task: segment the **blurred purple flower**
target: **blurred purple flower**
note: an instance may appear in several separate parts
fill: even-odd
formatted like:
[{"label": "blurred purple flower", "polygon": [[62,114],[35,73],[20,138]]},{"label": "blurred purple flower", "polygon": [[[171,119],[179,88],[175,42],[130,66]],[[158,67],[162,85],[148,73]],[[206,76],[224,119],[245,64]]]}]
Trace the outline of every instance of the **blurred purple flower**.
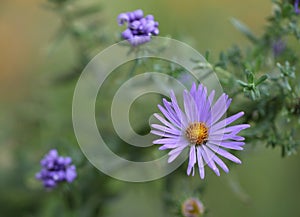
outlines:
[{"label": "blurred purple flower", "polygon": [[45,188],[47,188],[51,189],[57,186],[58,183],[63,182],[69,182],[69,183],[73,182],[77,175],[75,166],[71,164],[73,160],[69,157],[65,157],[59,156],[57,150],[53,149],[48,152],[40,162],[40,164],[42,167],[41,171],[36,174],[36,179],[40,180],[42,181]]},{"label": "blurred purple flower", "polygon": [[285,41],[282,40],[282,39],[278,39],[274,41],[272,45],[273,55],[276,57],[280,56],[284,51],[286,49],[286,45]]},{"label": "blurred purple flower", "polygon": [[245,114],[243,111],[222,120],[221,119],[229,107],[231,100],[224,92],[213,105],[215,90],[208,95],[207,88],[202,85],[196,86],[194,82],[190,91],[185,90],[183,94],[184,113],[180,108],[177,102],[174,92],[172,90],[170,95],[171,101],[163,100],[163,106],[157,105],[165,118],[157,114],[153,114],[163,125],[151,124],[152,129],[150,133],[164,137],[153,141],[153,144],[163,144],[159,149],[161,150],[170,149],[168,163],[172,162],[181,154],[184,149],[189,148],[189,161],[187,171],[187,175],[195,173],[194,169],[197,162],[201,179],[205,177],[204,167],[206,163],[219,177],[220,173],[216,164],[222,168],[226,173],[230,171],[225,164],[217,155],[217,154],[234,162],[240,164],[240,160],[223,148],[238,150],[243,150],[244,142],[241,142],[245,139],[237,134],[242,130],[251,126],[247,124],[240,124],[232,126],[227,126]]},{"label": "blurred purple flower", "polygon": [[127,22],[127,29],[121,34],[122,38],[128,40],[131,45],[133,46],[137,46],[141,44],[143,44],[151,40],[151,36],[153,35],[157,35],[159,34],[159,30],[158,28],[159,24],[154,19],[153,15],[148,15],[144,17],[143,10],[139,9],[132,12],[120,13],[117,19],[119,25],[123,25]]},{"label": "blurred purple flower", "polygon": [[178,77],[178,80],[186,86],[191,86],[193,83],[195,79],[190,73],[184,72],[183,73],[181,72]]},{"label": "blurred purple flower", "polygon": [[298,14],[300,13],[299,4],[299,0],[295,0],[294,3],[294,5],[295,13]]}]

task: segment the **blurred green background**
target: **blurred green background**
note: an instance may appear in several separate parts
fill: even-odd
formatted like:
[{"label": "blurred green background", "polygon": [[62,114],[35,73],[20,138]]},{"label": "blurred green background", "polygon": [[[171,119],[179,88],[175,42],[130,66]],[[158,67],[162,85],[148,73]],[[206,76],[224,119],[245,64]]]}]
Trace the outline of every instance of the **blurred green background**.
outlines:
[{"label": "blurred green background", "polygon": [[[52,145],[72,143],[72,147],[63,150],[69,155],[72,149],[79,149],[71,129],[72,125],[71,118],[71,99],[74,83],[63,86],[51,86],[52,78],[69,70],[76,60],[75,51],[70,40],[66,37],[54,50],[51,46],[56,32],[60,25],[60,18],[51,11],[44,9],[45,1],[37,0],[0,0],[0,97],[1,101],[0,118],[0,216],[35,216],[39,198],[54,197],[52,193],[44,191],[33,176],[39,169],[39,160]],[[230,174],[217,177],[209,172],[207,178],[207,184],[203,201],[209,210],[208,217],[230,217],[234,216],[257,217],[295,217],[300,216],[300,159],[297,155],[281,159],[279,150],[266,149],[264,145],[253,147],[247,147],[242,156],[243,164],[232,168]],[[187,0],[183,2],[178,0],[111,1],[98,1],[103,8],[101,15],[105,23],[103,31],[113,34],[114,39],[121,29],[117,24],[116,19],[118,13],[142,8],[146,14],[153,13],[160,24],[160,36],[169,36],[187,43],[203,53],[207,50],[211,51],[213,57],[233,44],[247,46],[248,42],[229,22],[230,17],[238,18],[245,23],[257,34],[261,34],[265,25],[265,18],[272,13],[272,5],[270,1],[253,0],[249,1],[227,0],[219,1]],[[158,181],[139,184],[122,183],[128,188],[120,197],[107,205],[109,216],[162,216],[161,195],[151,191],[151,186],[157,186]],[[196,176],[186,178],[196,182],[202,181]],[[99,183],[94,191],[102,192],[102,187]],[[46,215],[47,211],[40,212]]]}]

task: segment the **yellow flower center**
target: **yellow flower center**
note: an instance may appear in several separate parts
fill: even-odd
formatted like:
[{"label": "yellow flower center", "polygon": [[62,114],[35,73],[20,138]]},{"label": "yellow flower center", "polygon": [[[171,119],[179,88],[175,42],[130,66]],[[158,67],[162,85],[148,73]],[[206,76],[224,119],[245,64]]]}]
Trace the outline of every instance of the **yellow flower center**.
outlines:
[{"label": "yellow flower center", "polygon": [[208,127],[202,122],[193,122],[195,123],[191,123],[187,128],[185,134],[188,140],[193,144],[197,145],[201,145],[207,141],[208,137]]}]

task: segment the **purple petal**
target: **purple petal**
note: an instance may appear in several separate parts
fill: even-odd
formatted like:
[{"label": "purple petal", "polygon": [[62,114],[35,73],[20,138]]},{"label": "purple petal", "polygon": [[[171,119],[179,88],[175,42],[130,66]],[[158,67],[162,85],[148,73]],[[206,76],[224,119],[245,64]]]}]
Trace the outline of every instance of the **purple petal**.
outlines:
[{"label": "purple petal", "polygon": [[191,171],[193,171],[192,176],[194,176],[194,166],[196,162],[196,154],[195,145],[194,145],[190,147],[189,162],[187,172],[188,177],[191,173]]},{"label": "purple petal", "polygon": [[224,128],[223,128],[213,132],[209,132],[212,133],[209,135],[215,135],[227,133],[234,132],[236,134],[240,132],[242,130],[250,127],[250,125],[248,124],[240,124],[238,125],[231,126]]},{"label": "purple petal", "polygon": [[[215,162],[216,163],[224,170],[224,172],[228,173],[229,171],[229,170],[225,163],[216,155],[214,155],[213,159]],[[209,149],[207,149],[208,152],[213,152]]]},{"label": "purple petal", "polygon": [[233,122],[244,115],[244,112],[240,112],[227,118],[215,124],[211,127],[211,131],[216,131],[224,127],[225,126],[226,126]]},{"label": "purple petal", "polygon": [[149,131],[153,134],[163,137],[174,138],[174,139],[179,137],[177,136],[179,135],[175,135],[169,134],[165,132],[154,130]]},{"label": "purple petal", "polygon": [[219,134],[213,135],[209,134],[209,136],[208,140],[211,141],[211,140],[218,141],[230,140],[243,141],[244,139],[244,137],[238,136],[234,134],[236,133],[232,133],[228,134]]},{"label": "purple petal", "polygon": [[175,115],[175,118],[172,113],[171,115],[165,108],[160,105],[158,105],[158,107],[159,109],[169,122],[170,122],[177,127],[180,128],[180,123],[178,123],[176,119],[177,119]]},{"label": "purple petal", "polygon": [[181,109],[180,109],[176,99],[174,91],[171,91],[170,94],[171,102],[174,109],[180,121],[181,125],[180,124],[179,128],[183,127],[181,128],[186,128],[188,125],[187,119],[185,115],[185,113],[184,115]]},{"label": "purple petal", "polygon": [[241,161],[236,157],[230,153],[226,151],[219,147],[212,144],[207,144],[208,147],[218,154],[238,164],[241,164]]},{"label": "purple petal", "polygon": [[[215,172],[217,176],[220,176],[220,173],[214,162],[213,158],[215,154],[211,152],[208,152],[206,151],[207,149],[205,145],[204,145],[200,147],[202,152],[202,157],[203,155],[204,160],[211,169]],[[212,155],[210,155],[208,154],[212,153]]]},{"label": "purple petal", "polygon": [[181,135],[181,132],[177,129],[171,129],[167,127],[160,125],[156,124],[152,124],[151,127],[156,129],[159,130],[160,130],[164,132],[170,133],[174,135]]},{"label": "purple petal", "polygon": [[192,86],[190,90],[190,95],[194,98],[192,99],[196,100],[197,88],[195,83],[193,82]]},{"label": "purple petal", "polygon": [[201,180],[202,178],[203,180],[205,176],[204,163],[202,157],[202,155],[201,150],[199,145],[197,148],[197,157],[199,172]]},{"label": "purple petal", "polygon": [[160,116],[159,114],[155,113],[154,116],[162,123],[170,128],[175,130],[179,128],[175,128],[175,126],[170,123]]},{"label": "purple petal", "polygon": [[205,105],[203,105],[204,109],[203,107],[203,115],[202,117],[204,122],[209,123],[209,122],[211,119],[211,105],[212,105],[215,93],[214,89],[210,94],[207,100],[206,101]]},{"label": "purple petal", "polygon": [[243,150],[243,147],[240,146],[242,146],[246,143],[242,142],[238,142],[230,141],[224,141],[220,142],[216,141],[211,141],[210,139],[209,143],[211,144],[211,143],[216,145],[219,146],[230,149],[237,150]]},{"label": "purple petal", "polygon": [[212,111],[212,116],[213,121],[208,125],[211,125],[215,123],[224,115],[228,108],[230,104],[231,100],[232,99],[228,99],[228,95],[224,94],[222,94],[214,105],[213,104]]},{"label": "purple petal", "polygon": [[172,108],[172,104],[165,99],[163,99],[163,103],[165,107],[170,114],[174,119],[175,122],[176,120],[177,125],[180,126],[181,124],[180,120],[173,107]]},{"label": "purple petal", "polygon": [[188,122],[191,123],[198,121],[197,116],[198,118],[198,114],[195,102],[191,95],[185,90],[183,95],[184,99],[184,108],[187,119]]},{"label": "purple petal", "polygon": [[201,85],[199,85],[198,90],[197,96],[199,96],[194,100],[197,102],[197,106],[199,111],[198,115],[199,114],[198,120],[204,122],[207,117],[207,114],[204,113],[205,105],[206,107],[207,95],[207,91],[206,87],[204,87]]},{"label": "purple petal", "polygon": [[158,139],[153,141],[153,144],[166,144],[170,143],[172,144],[177,143],[182,140],[179,139],[181,138],[175,137],[173,138],[168,138]]},{"label": "purple petal", "polygon": [[245,138],[241,136],[235,135],[230,134],[230,138],[228,139],[239,141],[244,141],[245,139]]},{"label": "purple petal", "polygon": [[182,139],[175,143],[167,143],[160,147],[159,150],[171,149],[175,149],[180,146],[185,146],[185,147],[189,145],[188,141],[182,138]]},{"label": "purple petal", "polygon": [[184,145],[180,146],[175,149],[174,149],[167,154],[170,156],[168,160],[168,163],[170,163],[174,161],[181,153],[187,146],[188,145]]},{"label": "purple petal", "polygon": [[170,144],[166,144],[164,145],[159,147],[159,150],[174,149],[180,146],[180,144],[174,143],[173,144],[169,143]]}]

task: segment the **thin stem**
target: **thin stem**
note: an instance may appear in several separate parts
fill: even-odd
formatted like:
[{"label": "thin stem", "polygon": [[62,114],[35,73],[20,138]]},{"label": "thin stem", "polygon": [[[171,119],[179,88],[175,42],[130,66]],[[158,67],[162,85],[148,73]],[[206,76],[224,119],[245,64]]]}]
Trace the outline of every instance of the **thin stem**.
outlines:
[{"label": "thin stem", "polygon": [[134,59],[134,62],[128,74],[128,77],[131,78],[135,72],[137,67],[139,64],[139,59],[135,58],[137,59]]}]

